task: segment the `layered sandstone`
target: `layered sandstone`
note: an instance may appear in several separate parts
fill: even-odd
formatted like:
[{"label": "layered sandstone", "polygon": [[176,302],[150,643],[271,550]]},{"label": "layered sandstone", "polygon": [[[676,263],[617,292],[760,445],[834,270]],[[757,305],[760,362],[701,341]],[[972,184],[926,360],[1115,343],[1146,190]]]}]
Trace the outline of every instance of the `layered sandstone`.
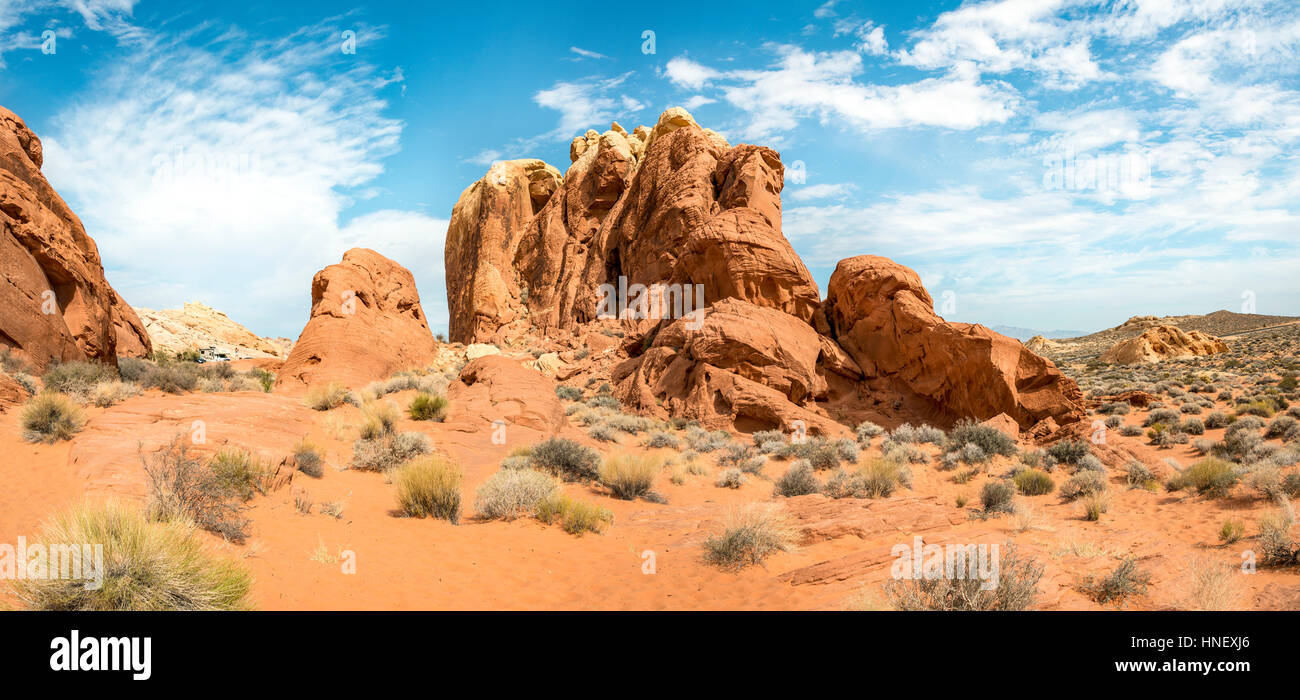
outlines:
[{"label": "layered sandstone", "polygon": [[285,357],[293,343],[285,339],[276,339],[260,337],[222,312],[198,302],[186,302],[181,309],[154,310],[142,308],[136,308],[154,349],[172,353],[214,347],[219,351],[236,358],[256,358]]},{"label": "layered sandstone", "polygon": [[506,344],[529,337],[576,348],[616,323],[621,330],[609,377],[622,404],[649,415],[690,417],[709,427],[751,429],[804,427],[814,433],[837,433],[856,420],[894,416],[948,423],[969,416],[985,421],[1002,415],[1022,430],[1048,419],[1066,423],[1082,417],[1079,389],[1049,362],[983,327],[948,323],[938,317],[915,272],[881,258],[861,257],[842,261],[824,304],[813,278],[780,230],[784,168],[776,151],[752,144],[730,145],[721,136],[700,127],[684,109],[666,110],[653,128],[639,127],[629,134],[617,124],[601,135],[593,131],[572,141],[570,169],[560,179],[538,161],[506,161],[465,191],[454,210],[446,247],[452,341]]},{"label": "layered sandstone", "polygon": [[1140,336],[1119,342],[1103,353],[1099,359],[1103,362],[1118,364],[1156,363],[1165,360],[1209,355],[1228,351],[1228,345],[1220,339],[1197,330],[1184,331],[1174,326],[1162,325],[1145,330]]},{"label": "layered sandstone", "polygon": [[148,355],[152,347],[138,317],[106,280],[98,249],[79,220],[42,175],[43,152],[40,140],[16,115],[0,106],[0,271],[0,343],[13,349],[41,372],[51,361],[93,359],[115,364],[118,355]]},{"label": "layered sandstone", "polygon": [[372,250],[355,247],[344,254],[341,263],[328,266],[316,274],[312,283],[312,305],[309,320],[280,371],[276,384],[290,388],[339,381],[353,388],[387,377],[399,370],[428,365],[437,358],[437,344],[428,326],[412,274],[404,267]]}]

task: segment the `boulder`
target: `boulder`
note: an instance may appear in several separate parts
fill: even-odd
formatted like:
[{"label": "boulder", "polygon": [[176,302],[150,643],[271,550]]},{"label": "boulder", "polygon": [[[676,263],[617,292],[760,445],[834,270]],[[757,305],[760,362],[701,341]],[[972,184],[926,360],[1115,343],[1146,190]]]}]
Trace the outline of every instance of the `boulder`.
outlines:
[{"label": "boulder", "polygon": [[1197,330],[1185,331],[1170,325],[1159,325],[1146,330],[1138,336],[1119,342],[1101,354],[1100,361],[1115,364],[1155,363],[1165,360],[1209,355],[1228,351],[1228,345],[1220,339]]},{"label": "boulder", "polygon": [[276,385],[297,388],[336,380],[356,389],[371,381],[385,378],[400,370],[428,365],[437,358],[437,344],[427,324],[413,277],[408,269],[372,250],[355,247],[344,254],[341,263],[328,266],[316,274],[312,283],[312,305],[309,319],[283,366]]},{"label": "boulder", "polygon": [[40,372],[52,361],[94,359],[115,365],[119,354],[146,355],[152,349],[138,317],[107,282],[96,244],[86,232],[81,222],[42,175],[43,151],[40,140],[17,115],[0,106],[0,271],[0,344],[11,348]]},{"label": "boulder", "polygon": [[880,377],[930,403],[936,415],[949,422],[968,416],[983,421],[1005,412],[1023,431],[1049,417],[1062,424],[1083,418],[1082,393],[1052,362],[1031,352],[1018,341],[995,333],[980,325],[947,322],[933,312],[933,302],[913,270],[878,256],[859,256],[841,261],[832,275],[824,308],[832,335],[869,378]]},{"label": "boulder", "polygon": [[447,395],[453,408],[448,420],[449,428],[456,430],[460,425],[470,432],[482,430],[483,425],[501,421],[533,430],[546,435],[558,434],[567,424],[563,406],[555,393],[556,383],[535,370],[524,367],[517,362],[499,355],[489,355],[473,360],[460,371],[460,381],[449,386]]}]

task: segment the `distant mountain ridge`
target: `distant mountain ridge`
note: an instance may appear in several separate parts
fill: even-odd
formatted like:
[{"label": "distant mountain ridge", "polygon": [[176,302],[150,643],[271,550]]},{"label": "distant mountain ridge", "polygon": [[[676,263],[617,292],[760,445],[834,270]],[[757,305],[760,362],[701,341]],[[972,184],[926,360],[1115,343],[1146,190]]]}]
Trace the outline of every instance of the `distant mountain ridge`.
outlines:
[{"label": "distant mountain ridge", "polygon": [[1142,335],[1147,330],[1161,326],[1173,326],[1185,332],[1197,331],[1218,338],[1228,338],[1235,335],[1275,326],[1300,323],[1300,317],[1279,316],[1237,313],[1224,310],[1218,310],[1209,314],[1156,317],[1152,315],[1134,316],[1118,326],[1093,333],[1074,337],[1054,338],[1043,335],[1033,337],[1025,343],[1031,350],[1050,359],[1079,359],[1100,355],[1119,343]]},{"label": "distant mountain ridge", "polygon": [[1083,335],[1084,331],[1072,330],[1057,330],[1045,331],[1020,327],[1003,325],[996,325],[989,328],[995,332],[1024,342],[1036,336],[1041,336],[1051,339],[1073,337]]}]

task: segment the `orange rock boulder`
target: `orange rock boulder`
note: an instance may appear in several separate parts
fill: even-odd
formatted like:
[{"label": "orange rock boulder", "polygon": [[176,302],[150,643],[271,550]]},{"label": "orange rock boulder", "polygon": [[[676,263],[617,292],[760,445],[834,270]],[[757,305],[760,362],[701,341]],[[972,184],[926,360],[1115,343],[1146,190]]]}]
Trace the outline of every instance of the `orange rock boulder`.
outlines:
[{"label": "orange rock boulder", "polygon": [[1062,374],[1050,360],[1040,357],[1015,340],[978,325],[946,322],[933,311],[933,302],[914,271],[883,257],[859,256],[841,261],[832,275],[825,304],[826,317],[834,337],[859,366],[867,378],[883,378],[897,388],[929,402],[942,423],[965,417],[986,420],[1004,412],[1024,430],[1049,417],[1062,424],[1082,418],[1082,395],[1076,384]]},{"label": "orange rock boulder", "polygon": [[345,253],[341,263],[328,266],[315,275],[312,285],[312,306],[309,320],[281,370],[277,385],[295,387],[340,381],[353,388],[387,377],[399,370],[427,365],[435,359],[437,344],[428,326],[412,274],[407,269],[373,250],[354,248]]},{"label": "orange rock boulder", "polygon": [[152,347],[138,317],[107,282],[96,244],[86,232],[82,224],[42,175],[43,152],[40,140],[16,115],[0,106],[0,271],[0,345],[11,347],[40,371],[53,360],[98,359],[115,365],[117,355],[147,356]]}]

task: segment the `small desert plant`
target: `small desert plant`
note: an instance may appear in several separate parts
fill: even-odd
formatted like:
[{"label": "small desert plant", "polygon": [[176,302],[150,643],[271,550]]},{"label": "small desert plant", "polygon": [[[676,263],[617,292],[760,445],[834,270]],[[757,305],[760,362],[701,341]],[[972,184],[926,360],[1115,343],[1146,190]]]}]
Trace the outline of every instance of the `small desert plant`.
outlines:
[{"label": "small desert plant", "polygon": [[442,455],[431,455],[414,460],[394,471],[393,482],[397,489],[397,498],[401,511],[408,516],[417,518],[432,517],[444,519],[454,523],[458,522],[461,505],[461,488],[462,475],[459,467]]},{"label": "small desert plant", "polygon": [[646,440],[645,445],[651,448],[662,448],[679,449],[681,445],[680,439],[676,436],[669,432],[663,431],[655,431],[650,434]]},{"label": "small desert plant", "polygon": [[1104,491],[1099,491],[1086,494],[1078,499],[1083,513],[1086,520],[1093,521],[1099,521],[1104,513],[1108,512],[1110,503],[1110,496],[1108,492]]},{"label": "small desert plant", "polygon": [[720,472],[714,486],[721,488],[726,488],[739,489],[748,479],[741,470],[736,468],[731,468]]},{"label": "small desert plant", "polygon": [[595,440],[602,442],[618,442],[618,432],[608,425],[602,423],[591,426],[588,430],[588,435]]},{"label": "small desert plant", "polygon": [[95,406],[104,408],[112,406],[128,398],[138,395],[140,391],[138,385],[115,380],[109,380],[95,385],[90,393],[90,400]]},{"label": "small desert plant", "polygon": [[576,401],[582,398],[582,390],[576,387],[565,385],[556,385],[555,392],[558,398],[567,401]]},{"label": "small desert plant", "polygon": [[610,489],[613,495],[624,500],[632,500],[645,495],[650,491],[654,480],[662,470],[663,460],[650,455],[620,455],[607,458],[600,469],[600,481]]},{"label": "small desert plant", "polygon": [[1244,536],[1245,532],[1244,524],[1239,520],[1229,518],[1224,520],[1220,527],[1218,534],[1219,541],[1226,545],[1234,544]]},{"label": "small desert plant", "polygon": [[559,485],[554,476],[530,469],[506,469],[497,472],[487,479],[476,493],[475,510],[480,517],[487,519],[513,519],[535,514],[539,503],[557,493]]},{"label": "small desert plant", "polygon": [[882,427],[869,421],[864,421],[856,426],[855,431],[856,438],[860,443],[869,444],[871,439],[884,433],[886,431]]},{"label": "small desert plant", "polygon": [[566,532],[580,536],[586,532],[600,533],[613,519],[612,513],[604,508],[557,493],[539,502],[536,515],[540,521],[550,524],[558,520]]},{"label": "small desert plant", "polygon": [[1014,439],[992,427],[980,424],[969,418],[958,422],[948,435],[945,450],[950,451],[957,450],[968,444],[977,445],[985,455],[991,456],[995,455],[1008,456],[1015,454],[1016,448]]},{"label": "small desert plant", "polygon": [[235,448],[226,448],[217,452],[209,461],[207,466],[213,473],[221,486],[246,501],[252,498],[255,493],[262,490],[266,467],[246,450]]},{"label": "small desert plant", "polygon": [[167,446],[149,455],[139,455],[149,484],[149,495],[146,506],[146,515],[150,520],[191,522],[236,543],[242,543],[247,537],[248,520],[240,516],[242,497],[211,470],[189,455],[187,442],[178,436]]},{"label": "small desert plant", "polygon": [[377,439],[359,439],[354,442],[351,468],[369,471],[386,471],[402,464],[417,456],[429,453],[432,448],[427,437],[419,433],[405,432],[386,435]]},{"label": "small desert plant", "polygon": [[779,496],[786,497],[800,496],[819,492],[821,487],[810,464],[805,460],[796,460],[789,468],[775,483],[774,493]]},{"label": "small desert plant", "polygon": [[43,392],[28,400],[20,413],[20,423],[23,429],[23,438],[29,442],[37,442],[52,443],[68,439],[81,430],[85,423],[83,412],[74,402],[64,395],[56,393]]},{"label": "small desert plant", "polygon": [[873,458],[855,472],[839,470],[827,481],[824,491],[831,498],[879,498],[888,497],[900,486],[910,486],[912,477],[910,469],[904,464],[887,458]]},{"label": "small desert plant", "polygon": [[326,411],[339,407],[346,403],[356,403],[356,400],[346,386],[340,382],[335,381],[324,385],[317,385],[309,388],[304,401],[308,407],[318,411]]},{"label": "small desert plant", "polygon": [[1192,610],[1217,611],[1235,609],[1240,596],[1240,570],[1236,567],[1217,562],[1207,557],[1202,557],[1194,560],[1191,565],[1189,574],[1190,593],[1188,601]]},{"label": "small desert plant", "polygon": [[42,376],[42,383],[47,391],[84,398],[89,396],[97,384],[120,379],[117,371],[110,365],[89,361],[70,361],[52,365]]},{"label": "small desert plant", "polygon": [[1130,488],[1140,488],[1151,490],[1158,484],[1152,472],[1142,463],[1136,460],[1131,460],[1126,466],[1126,482]]},{"label": "small desert plant", "polygon": [[1136,559],[1130,558],[1125,559],[1109,574],[1099,579],[1086,579],[1082,589],[1099,603],[1122,602],[1131,596],[1145,594],[1150,580],[1149,575],[1137,567]]},{"label": "small desert plant", "polygon": [[1294,516],[1288,501],[1278,513],[1270,513],[1260,518],[1258,539],[1260,550],[1260,564],[1267,566],[1290,566],[1300,561],[1300,550],[1291,536],[1290,531],[1294,524]]},{"label": "small desert plant", "polygon": [[52,578],[26,578],[16,581],[12,591],[25,608],[36,610],[83,611],[232,610],[250,609],[251,577],[243,567],[233,561],[210,554],[194,534],[193,525],[186,521],[150,522],[138,511],[112,503],[99,506],[82,506],[57,517],[47,524],[37,541],[52,549],[70,543],[95,543],[103,546],[102,584],[92,589],[80,580]]},{"label": "small desert plant", "polygon": [[1050,475],[1039,469],[1027,469],[1017,472],[1012,479],[1018,490],[1023,494],[1029,496],[1044,495],[1054,491],[1055,485]]},{"label": "small desert plant", "polygon": [[420,392],[413,397],[408,407],[408,414],[411,419],[419,421],[430,421],[441,422],[445,420],[449,401],[443,396],[430,394],[426,392]]},{"label": "small desert plant", "polygon": [[1084,470],[1077,473],[1065,481],[1060,487],[1059,492],[1062,498],[1067,501],[1073,501],[1087,495],[1101,492],[1106,490],[1107,484],[1104,473],[1088,470]]},{"label": "small desert plant", "polygon": [[598,479],[599,475],[600,456],[598,452],[566,438],[554,437],[534,445],[530,450],[531,464],[534,468],[548,471],[568,481]]},{"label": "small desert plant", "polygon": [[706,562],[726,568],[739,568],[752,564],[761,564],[767,557],[776,552],[792,550],[797,540],[797,531],[778,505],[770,503],[753,503],[728,514],[723,523],[724,533],[709,538],[704,545]]},{"label": "small desert plant", "polygon": [[885,584],[885,594],[894,608],[904,611],[1022,611],[1033,603],[1038,593],[1038,585],[1043,573],[1043,567],[1034,559],[1021,555],[1015,546],[1008,544],[1001,553],[997,583],[991,590],[985,590],[985,581],[977,576],[968,575],[959,578],[946,576],[928,577],[921,572],[913,572],[911,579],[891,580]]},{"label": "small desert plant", "polygon": [[374,440],[393,433],[400,417],[397,407],[390,402],[381,403],[377,401],[364,404],[361,408],[361,414],[362,422],[359,429],[360,438],[366,440]]},{"label": "small desert plant", "polygon": [[322,477],[324,472],[323,463],[323,456],[320,448],[307,439],[302,439],[294,448],[294,462],[298,469],[309,476],[316,478]]},{"label": "small desert plant", "polygon": [[1012,511],[1015,488],[1010,481],[1000,479],[986,482],[981,491],[981,503],[985,514],[1005,513]]},{"label": "small desert plant", "polygon": [[1091,450],[1085,441],[1063,440],[1047,448],[1047,454],[1060,463],[1074,465],[1078,464],[1085,457],[1091,455]]},{"label": "small desert plant", "polygon": [[1171,492],[1194,488],[1198,494],[1221,498],[1227,496],[1240,479],[1241,475],[1235,466],[1229,462],[1215,457],[1207,457],[1195,463],[1186,469],[1176,474],[1167,482],[1166,486]]}]

